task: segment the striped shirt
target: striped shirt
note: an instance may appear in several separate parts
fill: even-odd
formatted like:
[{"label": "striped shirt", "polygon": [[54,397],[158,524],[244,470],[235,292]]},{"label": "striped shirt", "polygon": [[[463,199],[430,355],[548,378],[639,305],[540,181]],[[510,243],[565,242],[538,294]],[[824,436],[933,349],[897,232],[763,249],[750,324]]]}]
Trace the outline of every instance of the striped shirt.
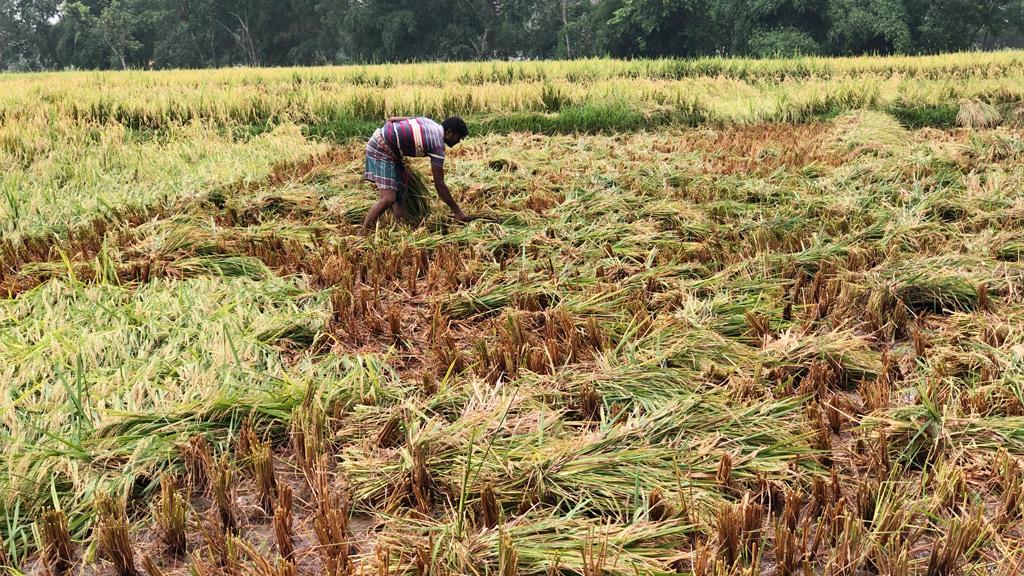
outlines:
[{"label": "striped shirt", "polygon": [[415,157],[430,156],[432,165],[443,167],[445,156],[444,129],[441,125],[428,118],[416,117],[385,123],[382,129],[383,136],[390,145],[398,148],[402,156]]}]

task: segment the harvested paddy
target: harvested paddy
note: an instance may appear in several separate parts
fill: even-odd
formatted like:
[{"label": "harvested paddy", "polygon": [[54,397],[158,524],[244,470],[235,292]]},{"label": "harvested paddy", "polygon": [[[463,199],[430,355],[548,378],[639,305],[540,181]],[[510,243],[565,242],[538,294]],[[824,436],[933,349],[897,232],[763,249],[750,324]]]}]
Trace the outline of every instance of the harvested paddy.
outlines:
[{"label": "harvested paddy", "polygon": [[[19,571],[166,575],[419,574],[1014,574],[1019,570],[1024,506],[1024,309],[1020,239],[1024,220],[1024,132],[1014,125],[1012,93],[983,87],[1002,79],[980,55],[940,71],[978,88],[950,126],[917,127],[883,105],[784,122],[704,121],[590,134],[494,130],[449,151],[449,182],[472,221],[459,226],[438,206],[419,229],[386,223],[369,239],[355,235],[374,193],[361,182],[363,141],[312,135],[297,116],[243,138],[233,113],[139,137],[117,116],[97,122],[53,105],[64,132],[82,135],[76,149],[26,137],[15,120],[2,143],[8,204],[0,244],[0,415],[3,563]],[[801,80],[826,84],[860,74],[942,82],[929,60],[861,59],[863,69],[841,60]],[[765,91],[791,81],[765,73],[795,63],[748,65]],[[267,92],[293,103],[297,84],[269,71]],[[396,68],[393,81],[431,88],[419,68]],[[172,75],[109,76],[150,90]],[[517,85],[469,76],[465,85],[479,91]],[[755,82],[720,72],[692,82]],[[616,81],[623,63],[605,63],[608,77],[582,84]],[[540,83],[579,72],[563,63]],[[1019,65],[1000,54],[1001,75]],[[201,110],[185,91],[179,106]],[[350,71],[321,71],[333,83]],[[917,70],[898,74],[887,63]]]}]

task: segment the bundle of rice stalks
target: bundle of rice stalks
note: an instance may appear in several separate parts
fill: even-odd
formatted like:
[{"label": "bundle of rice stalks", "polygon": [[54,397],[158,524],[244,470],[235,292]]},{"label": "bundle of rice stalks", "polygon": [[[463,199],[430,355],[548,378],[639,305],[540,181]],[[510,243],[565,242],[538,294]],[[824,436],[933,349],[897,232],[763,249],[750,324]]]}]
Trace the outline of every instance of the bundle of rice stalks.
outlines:
[{"label": "bundle of rice stalks", "polygon": [[962,275],[946,273],[941,269],[920,268],[916,271],[906,271],[893,280],[896,298],[911,310],[915,312],[929,311],[940,312],[948,310],[969,311],[978,307],[979,293],[974,283],[970,282]]},{"label": "bundle of rice stalks", "polygon": [[1019,261],[1024,260],[1024,241],[1016,240],[1009,240],[994,249],[994,256],[998,259],[1004,261]]},{"label": "bundle of rice stalks", "polygon": [[774,369],[774,374],[780,378],[802,376],[807,372],[814,361],[823,361],[831,367],[834,374],[835,385],[844,386],[865,379],[877,377],[881,372],[882,367],[880,355],[872,350],[869,341],[851,331],[834,331],[816,335],[800,335],[791,331],[785,331],[779,337],[766,345],[762,351],[765,366]]},{"label": "bundle of rice stalks", "polygon": [[314,344],[317,333],[316,329],[299,320],[290,320],[279,320],[272,325],[263,328],[256,333],[256,338],[259,342],[300,349],[305,349],[310,347]]},{"label": "bundle of rice stalks", "polygon": [[1024,102],[1020,102],[1008,105],[1005,114],[1005,125],[1014,128],[1024,128]]},{"label": "bundle of rice stalks", "polygon": [[407,212],[409,221],[414,225],[420,225],[429,215],[431,210],[430,205],[430,193],[425,180],[420,172],[406,164],[403,168],[407,176],[406,187],[402,194],[402,200]]},{"label": "bundle of rice stalks", "polygon": [[258,259],[247,256],[219,255],[208,255],[180,259],[168,265],[168,272],[183,277],[189,277],[206,274],[229,277],[248,277],[254,280],[262,280],[268,278],[271,274],[270,270]]},{"label": "bundle of rice stalks", "polygon": [[909,138],[908,132],[896,119],[889,115],[881,112],[866,110],[857,110],[840,116],[835,119],[832,140],[834,144],[847,150],[858,150],[878,152],[889,152],[905,144]]},{"label": "bundle of rice stalks", "polygon": [[[642,574],[665,576],[676,573],[672,567],[683,555],[676,549],[681,539],[693,532],[694,527],[679,520],[617,524],[576,515],[565,517],[529,514],[504,525],[501,530],[485,530],[466,540],[457,539],[454,525],[428,520],[403,519],[388,526],[377,541],[393,552],[387,560],[393,569],[416,564],[415,551],[426,552],[423,564],[429,565],[433,558],[435,573],[467,574],[484,572],[497,573],[500,566],[521,576],[542,576],[550,574],[567,574],[619,576]],[[514,557],[511,549],[514,542]]]},{"label": "bundle of rice stalks", "polygon": [[957,124],[962,127],[971,128],[990,128],[998,126],[1003,122],[1003,116],[998,107],[982,101],[978,99],[965,99],[960,102],[960,107],[957,116]]}]

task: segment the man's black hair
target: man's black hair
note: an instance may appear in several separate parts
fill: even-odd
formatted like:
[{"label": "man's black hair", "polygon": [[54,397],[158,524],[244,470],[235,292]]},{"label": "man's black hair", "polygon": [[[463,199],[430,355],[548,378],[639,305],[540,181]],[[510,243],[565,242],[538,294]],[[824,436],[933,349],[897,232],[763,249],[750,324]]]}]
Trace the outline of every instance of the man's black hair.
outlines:
[{"label": "man's black hair", "polygon": [[455,116],[446,119],[442,122],[442,126],[445,131],[451,130],[463,137],[468,137],[468,128],[465,122],[462,118]]}]

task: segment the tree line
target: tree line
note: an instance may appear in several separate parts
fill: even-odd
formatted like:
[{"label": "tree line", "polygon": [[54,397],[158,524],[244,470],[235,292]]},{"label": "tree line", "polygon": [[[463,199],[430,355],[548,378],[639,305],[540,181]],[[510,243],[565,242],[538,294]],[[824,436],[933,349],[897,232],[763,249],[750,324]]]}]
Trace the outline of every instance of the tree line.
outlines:
[{"label": "tree line", "polygon": [[135,68],[197,68],[240,65],[268,66],[437,60],[572,58],[593,56],[650,57],[889,54],[932,53],[970,49],[1024,46],[1024,0],[0,0],[0,70]]}]

